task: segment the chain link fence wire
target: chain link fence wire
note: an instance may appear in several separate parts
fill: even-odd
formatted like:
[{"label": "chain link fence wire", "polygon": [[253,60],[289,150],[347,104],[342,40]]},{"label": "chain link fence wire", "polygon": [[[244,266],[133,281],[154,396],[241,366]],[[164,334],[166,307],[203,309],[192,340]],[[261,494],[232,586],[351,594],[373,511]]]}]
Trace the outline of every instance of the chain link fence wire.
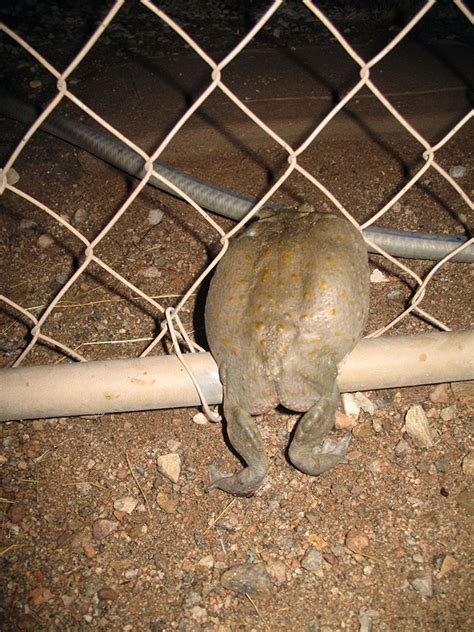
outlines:
[{"label": "chain link fence wire", "polygon": [[[141,4],[152,16],[167,25],[208,68],[208,83],[151,154],[124,135],[77,96],[71,76],[85,60],[124,9],[124,0],[117,0],[80,51],[62,72],[57,69],[23,38],[6,24],[0,24],[1,35],[12,45],[20,47],[56,81],[56,94],[13,150],[0,173],[0,193],[16,196],[82,243],[73,272],[45,305],[28,306],[21,301],[18,290],[0,295],[4,313],[1,334],[5,341],[11,336],[19,337],[22,326],[28,329],[29,339],[8,364],[13,367],[35,363],[33,351],[43,345],[59,354],[57,361],[89,361],[94,344],[116,342],[126,344],[124,340],[81,340],[80,344],[72,346],[53,333],[58,319],[82,318],[67,297],[72,289],[81,285],[87,272],[98,268],[113,281],[117,294],[139,300],[160,324],[152,339],[143,346],[146,335],[130,342],[127,352],[133,358],[133,343],[141,342],[140,357],[161,351],[164,343],[171,340],[171,347],[186,365],[186,352],[199,352],[205,349],[195,340],[188,316],[183,320],[182,315],[189,311],[193,299],[227,250],[229,242],[274,196],[292,176],[300,176],[324,198],[332,210],[336,209],[361,230],[374,224],[395,210],[413,188],[435,172],[449,185],[466,213],[474,209],[470,193],[438,159],[441,149],[472,125],[473,111],[468,112],[446,133],[433,144],[403,116],[390,97],[383,93],[373,80],[374,69],[398,46],[433,9],[436,0],[425,1],[405,25],[378,54],[369,59],[361,58],[345,36],[315,3],[306,0],[302,2],[309,15],[327,30],[344,52],[359,68],[359,79],[301,142],[292,146],[256,113],[224,80],[223,72],[279,11],[284,3],[280,0],[271,2],[242,40],[218,63],[199,46],[191,31],[185,30],[164,11],[148,0],[141,0]],[[24,150],[38,135],[39,126],[61,105],[70,102],[121,143],[133,150],[143,159],[145,167],[140,180],[106,224],[92,236],[87,236],[59,209],[26,192],[15,180],[15,164]],[[269,185],[249,212],[230,228],[210,214],[182,189],[152,166],[173,143],[179,133],[213,93],[221,93],[286,155],[286,166],[274,181]],[[338,197],[337,192],[327,187],[314,169],[309,169],[302,159],[303,154],[318,138],[335,118],[367,90],[416,144],[424,164],[363,223],[359,223]],[[133,216],[133,203],[142,196],[151,176],[164,184],[165,188],[185,200],[214,233],[221,248],[180,297],[162,302],[110,265],[100,254],[100,246],[126,214]],[[423,301],[435,280],[450,280],[449,266],[462,265],[449,262],[455,255],[472,245],[473,239],[468,239],[436,264],[421,268],[391,255],[366,238],[373,250],[381,255],[392,274],[408,279],[413,291],[410,300],[368,334],[372,337],[387,333],[393,334],[399,324],[414,315],[429,325],[429,330],[451,331],[454,327],[437,314],[435,300],[426,308]],[[448,292],[465,294],[469,311],[469,273],[464,265],[465,287],[447,287]],[[465,20],[473,24],[473,15],[463,1],[455,0],[453,4]],[[116,248],[124,250],[127,234],[122,234]],[[128,303],[117,301],[117,309]],[[344,154],[339,160],[344,165]]]}]

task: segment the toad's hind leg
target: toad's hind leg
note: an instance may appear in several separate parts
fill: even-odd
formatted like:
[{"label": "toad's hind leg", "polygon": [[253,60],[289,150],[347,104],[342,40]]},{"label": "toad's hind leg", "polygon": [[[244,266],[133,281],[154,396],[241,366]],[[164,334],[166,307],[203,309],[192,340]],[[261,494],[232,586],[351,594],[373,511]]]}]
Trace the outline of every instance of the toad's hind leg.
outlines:
[{"label": "toad's hind leg", "polygon": [[209,466],[209,477],[211,486],[216,487],[236,496],[250,496],[256,491],[262,482],[268,468],[268,462],[265,452],[262,438],[254,419],[250,414],[237,404],[226,401],[226,394],[224,394],[224,413],[227,423],[227,431],[229,439],[233,447],[246,462],[247,467],[232,475],[223,474],[213,466]]},{"label": "toad's hind leg", "polygon": [[323,395],[316,404],[311,407],[303,416],[298,423],[294,437],[289,448],[289,457],[294,466],[307,474],[315,476],[321,474],[335,465],[343,461],[351,439],[350,433],[340,441],[335,442],[327,437],[334,423],[334,419],[339,399],[339,391],[335,380],[331,392],[327,395]]}]

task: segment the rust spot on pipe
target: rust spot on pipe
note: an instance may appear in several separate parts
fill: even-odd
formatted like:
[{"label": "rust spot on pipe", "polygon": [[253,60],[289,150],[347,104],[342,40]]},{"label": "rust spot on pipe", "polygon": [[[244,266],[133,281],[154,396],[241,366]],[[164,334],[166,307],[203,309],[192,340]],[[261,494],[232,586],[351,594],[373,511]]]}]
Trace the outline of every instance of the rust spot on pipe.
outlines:
[{"label": "rust spot on pipe", "polygon": [[104,393],[104,397],[108,400],[118,399],[120,398],[120,394],[119,393],[113,394],[115,393],[105,392]]},{"label": "rust spot on pipe", "polygon": [[156,380],[155,379],[151,379],[147,380],[136,378],[131,378],[131,380],[130,380],[132,384],[141,385],[149,385],[154,384]]}]

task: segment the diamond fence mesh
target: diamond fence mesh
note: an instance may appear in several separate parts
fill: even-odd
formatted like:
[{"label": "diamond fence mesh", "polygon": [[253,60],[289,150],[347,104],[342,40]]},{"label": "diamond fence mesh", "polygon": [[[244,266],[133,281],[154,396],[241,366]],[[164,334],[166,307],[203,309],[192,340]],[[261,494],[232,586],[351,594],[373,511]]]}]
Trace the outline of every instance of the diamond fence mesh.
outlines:
[{"label": "diamond fence mesh", "polygon": [[[218,63],[199,46],[191,30],[185,31],[169,15],[147,0],[141,0],[141,6],[149,12],[150,28],[159,20],[173,30],[208,69],[208,83],[151,153],[124,135],[77,96],[71,76],[87,59],[97,42],[103,38],[125,8],[123,0],[118,0],[65,70],[61,72],[5,23],[0,25],[3,37],[11,46],[20,47],[56,81],[58,91],[12,152],[1,171],[0,190],[4,196],[4,213],[19,200],[39,217],[47,218],[50,234],[59,228],[75,246],[64,248],[64,258],[58,282],[45,303],[30,305],[23,291],[28,284],[28,269],[36,257],[41,257],[47,269],[50,245],[46,234],[42,243],[30,234],[30,245],[19,258],[22,279],[4,279],[4,290],[0,298],[3,309],[1,332],[5,354],[4,366],[97,359],[96,350],[100,345],[108,358],[115,357],[112,345],[119,345],[119,357],[147,356],[167,348],[194,352],[205,350],[196,341],[191,314],[200,288],[227,250],[229,240],[296,175],[326,208],[341,213],[361,230],[395,215],[417,186],[428,186],[432,177],[449,189],[458,210],[455,229],[462,233],[473,205],[465,180],[439,160],[442,151],[472,125],[472,110],[433,143],[402,115],[391,97],[378,88],[372,76],[380,63],[400,45],[435,6],[435,0],[422,3],[416,13],[379,53],[369,59],[362,59],[345,36],[317,6],[308,0],[302,2],[309,18],[319,21],[359,70],[359,78],[329,112],[321,118],[305,138],[291,145],[225,82],[224,71],[285,5],[280,1],[272,2],[238,44]],[[80,230],[72,218],[75,209],[66,209],[33,196],[16,181],[14,168],[22,152],[41,136],[40,126],[59,105],[72,104],[121,142],[136,152],[145,162],[144,174],[104,225],[92,235]],[[220,93],[268,137],[286,158],[286,165],[268,186],[250,211],[234,226],[211,215],[177,186],[154,169],[153,164],[172,146],[180,132],[214,93]],[[303,157],[342,111],[369,93],[415,145],[420,163],[395,190],[388,186],[377,209],[361,221],[333,187],[326,185],[316,166],[309,168]],[[145,197],[150,177],[156,178],[190,205],[199,226],[205,226],[220,244],[219,252],[207,264],[205,255],[197,266],[200,272],[176,297],[174,284],[163,300],[149,291],[150,284],[133,281],[101,253],[102,244],[113,237],[117,253],[129,252],[136,246],[122,220],[134,221],[134,205]],[[436,264],[421,264],[392,256],[365,237],[377,254],[371,264],[379,269],[372,277],[375,294],[371,311],[376,311],[386,302],[378,317],[371,318],[369,337],[399,332],[464,329],[470,326],[469,269],[465,264],[450,263],[451,258],[474,243],[471,237]],[[96,298],[88,276],[92,271],[108,285],[113,295]],[[137,328],[143,322],[143,334],[130,338],[124,336],[123,319],[134,320]],[[397,287],[380,295],[378,290],[390,280],[398,279],[409,293],[405,302]],[[155,248],[182,250],[182,244],[171,235]],[[453,4],[464,19],[472,24],[473,16],[465,3],[457,0]],[[53,263],[43,276],[43,285],[59,275]],[[144,272],[151,284],[158,274],[155,266],[149,266]],[[181,266],[176,257],[169,277],[179,276]],[[444,301],[454,312],[438,309],[441,293],[447,296]],[[95,330],[80,324],[90,317],[96,324]],[[457,153],[457,163],[465,164],[470,156]],[[107,322],[101,322],[101,309],[107,303]],[[345,157],[342,150],[337,162],[343,170]],[[153,334],[150,322],[160,323]],[[166,277],[166,271],[160,271],[160,284]],[[33,285],[41,290],[41,283],[36,278]],[[141,322],[136,310],[147,316]],[[277,76],[278,67],[268,71]],[[22,179],[28,176],[23,168]]]}]

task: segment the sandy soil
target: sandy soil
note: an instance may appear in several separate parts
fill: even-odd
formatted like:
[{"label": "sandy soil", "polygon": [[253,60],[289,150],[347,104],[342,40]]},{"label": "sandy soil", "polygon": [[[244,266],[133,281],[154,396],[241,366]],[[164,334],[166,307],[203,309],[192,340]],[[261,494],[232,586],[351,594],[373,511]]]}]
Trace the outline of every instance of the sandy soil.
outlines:
[{"label": "sandy soil", "polygon": [[[369,400],[356,418],[338,417],[340,435],[352,428],[353,439],[347,461],[316,480],[301,474],[288,463],[285,450],[297,416],[280,410],[259,419],[273,466],[263,486],[251,499],[234,499],[207,486],[207,466],[214,462],[229,472],[241,466],[226,446],[221,424],[195,424],[196,409],[10,422],[1,425],[2,592],[1,603],[4,630],[208,630],[223,632],[240,630],[375,631],[472,629],[472,516],[474,512],[472,430],[474,398],[472,383],[386,390],[364,393]],[[110,266],[166,306],[174,304],[208,263],[216,238],[214,231],[184,203],[147,187],[96,250]],[[397,128],[384,133],[374,104],[363,125],[323,134],[302,156],[302,162],[362,221],[373,215],[422,164],[420,146]],[[141,28],[142,43],[128,36],[130,24],[150,25],[130,8],[127,19],[111,30],[109,40],[78,72],[75,87],[110,121],[149,149],[175,120],[169,97],[152,125],[154,94],[160,85],[139,54],[146,43],[150,62],[163,66],[163,46],[178,56],[185,53],[171,36]],[[112,167],[55,139],[38,134],[14,165],[21,177],[17,186],[65,216],[88,238],[96,235],[125,199],[133,184]],[[44,331],[92,360],[138,356],[156,332],[160,314],[136,298],[98,267],[91,266],[48,320]],[[39,315],[75,268],[83,244],[29,204],[7,191],[2,197],[0,219],[3,293]],[[219,101],[167,149],[163,158],[180,170],[248,195],[258,195],[286,167],[284,151],[234,122],[218,121]],[[379,224],[396,228],[462,235],[474,219],[456,193],[432,169]],[[472,265],[446,263],[429,286],[422,307],[456,331],[472,327]],[[387,282],[371,284],[371,306],[367,334],[399,314],[415,289],[412,280],[380,256],[371,256],[371,268],[384,272]],[[320,33],[310,22],[297,20],[291,3],[254,46],[264,54],[272,46],[312,45]],[[13,311],[4,311],[0,321],[1,366],[9,366],[25,346],[29,330]],[[446,169],[460,164],[467,170],[459,184],[472,195],[472,125],[440,152],[439,161]],[[204,45],[224,51],[240,33],[245,19],[230,8],[225,29],[214,38],[190,2],[190,16]],[[30,81],[39,79],[38,100],[48,94],[48,80],[7,45],[3,51],[9,54],[4,77],[20,76],[18,90],[31,94]],[[275,202],[293,205],[305,199],[328,211],[329,204],[301,176],[292,176],[275,196]],[[421,448],[405,428],[406,413],[416,404],[424,407],[433,443]],[[183,309],[183,322],[199,343],[205,345],[203,322],[204,287]],[[57,6],[33,29],[34,7],[26,2],[23,23],[33,30],[37,45],[63,19]],[[65,55],[83,26],[89,3],[80,10],[73,4],[59,39]],[[0,118],[1,155],[4,159],[20,137],[23,126]],[[399,100],[405,115],[428,121],[434,100]],[[393,330],[392,335],[431,332],[431,325],[411,314]],[[345,12],[337,16],[358,45],[366,44],[367,22],[351,20]],[[37,344],[25,364],[64,362],[61,353]],[[159,457],[171,454],[181,467],[175,482],[161,472]],[[295,138],[291,109],[275,122],[282,134]],[[271,97],[286,80],[282,76],[277,83],[247,88],[252,99],[259,89]],[[433,265],[432,261],[403,261],[423,277]],[[464,29],[456,26],[448,43],[464,48]],[[326,35],[317,51],[325,57],[333,45]],[[164,213],[158,225],[149,224],[150,209]],[[434,26],[428,33],[438,42],[449,36]],[[211,2],[200,4],[204,16],[212,16]],[[49,42],[44,49],[52,58],[61,56]],[[245,94],[247,87],[235,79],[235,89]],[[54,238],[46,247],[39,239],[43,234]],[[216,218],[223,227],[231,228],[232,221]],[[12,14],[6,13],[6,23],[17,26]],[[140,82],[119,80],[136,74]],[[262,104],[262,116],[273,114]]]}]

